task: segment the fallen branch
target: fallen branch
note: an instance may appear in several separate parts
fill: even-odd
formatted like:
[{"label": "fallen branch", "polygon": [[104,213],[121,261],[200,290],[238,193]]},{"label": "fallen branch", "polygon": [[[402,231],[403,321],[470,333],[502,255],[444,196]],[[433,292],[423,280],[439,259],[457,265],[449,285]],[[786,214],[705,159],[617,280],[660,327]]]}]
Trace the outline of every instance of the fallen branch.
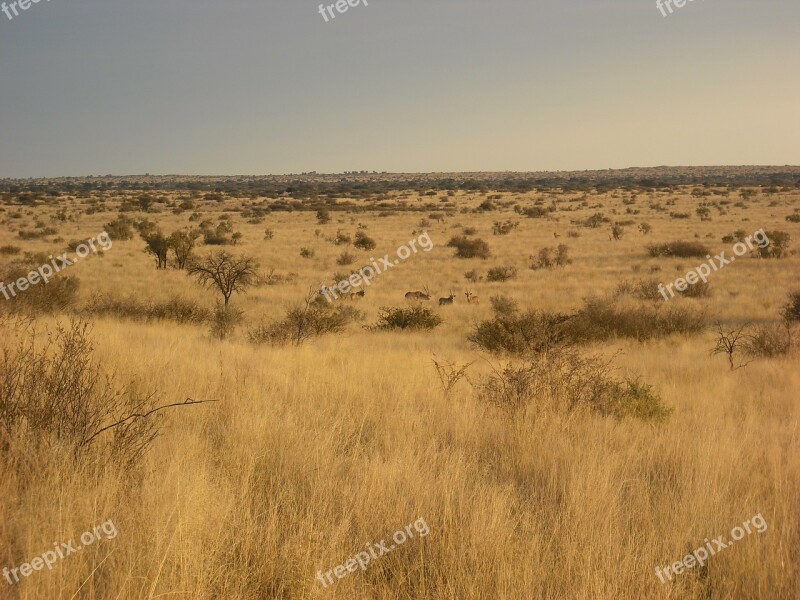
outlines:
[{"label": "fallen branch", "polygon": [[184,402],[178,403],[174,403],[154,408],[144,413],[135,413],[128,416],[98,430],[85,440],[78,446],[83,446],[88,444],[95,438],[104,432],[108,430],[123,424],[131,419],[142,418],[146,418],[152,414],[167,408],[176,407],[189,406],[206,403],[219,402],[218,400],[210,400],[198,401],[188,398]]}]

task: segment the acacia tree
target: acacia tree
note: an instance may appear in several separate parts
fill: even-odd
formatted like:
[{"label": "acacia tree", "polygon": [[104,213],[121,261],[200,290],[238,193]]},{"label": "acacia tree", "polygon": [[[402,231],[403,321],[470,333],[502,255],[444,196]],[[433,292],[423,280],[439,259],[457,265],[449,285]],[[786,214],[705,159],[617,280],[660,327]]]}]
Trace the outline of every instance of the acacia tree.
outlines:
[{"label": "acacia tree", "polygon": [[178,269],[185,269],[190,261],[195,244],[196,239],[201,235],[199,231],[193,229],[191,230],[181,230],[173,232],[169,238],[169,246],[173,251]]},{"label": "acacia tree", "polygon": [[254,284],[257,273],[256,269],[258,265],[255,258],[245,256],[237,257],[223,251],[212,254],[202,261],[192,263],[187,270],[188,274],[195,277],[201,285],[217,289],[222,295],[226,307],[233,292],[245,293],[246,289]]},{"label": "acacia tree", "polygon": [[149,230],[140,234],[142,238],[146,243],[145,252],[154,255],[156,258],[157,269],[167,269],[167,256],[170,245],[169,237],[168,239],[159,228],[154,230]]}]

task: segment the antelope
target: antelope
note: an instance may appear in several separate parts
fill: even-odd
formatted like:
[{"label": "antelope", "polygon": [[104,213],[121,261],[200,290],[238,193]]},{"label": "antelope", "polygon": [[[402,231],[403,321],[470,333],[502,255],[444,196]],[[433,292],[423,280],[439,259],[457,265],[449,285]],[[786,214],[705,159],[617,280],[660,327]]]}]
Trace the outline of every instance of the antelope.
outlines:
[{"label": "antelope", "polygon": [[365,290],[361,290],[357,292],[351,292],[349,296],[351,300],[355,300],[359,298],[363,298],[365,295]]},{"label": "antelope", "polygon": [[447,305],[452,305],[456,296],[456,295],[451,289],[449,297],[446,297],[440,298],[438,302],[440,306]]},{"label": "antelope", "polygon": [[467,303],[470,304],[479,304],[479,298],[480,297],[474,296],[472,292],[468,290],[468,291],[464,292],[467,299]]},{"label": "antelope", "polygon": [[555,232],[553,234],[555,239],[557,239],[561,237],[561,235],[559,233]]},{"label": "antelope", "polygon": [[424,292],[418,291],[410,291],[405,294],[405,298],[408,300],[423,300],[427,301],[430,300],[430,293],[427,286],[424,286]]}]

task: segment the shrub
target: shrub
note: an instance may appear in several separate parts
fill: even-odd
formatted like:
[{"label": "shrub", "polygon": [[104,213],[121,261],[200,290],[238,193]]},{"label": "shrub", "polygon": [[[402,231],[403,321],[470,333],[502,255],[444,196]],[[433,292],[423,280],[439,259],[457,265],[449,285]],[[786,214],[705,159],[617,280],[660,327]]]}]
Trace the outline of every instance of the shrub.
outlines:
[{"label": "shrub", "polygon": [[789,300],[782,310],[782,316],[787,322],[800,321],[800,291],[794,291],[789,293]]},{"label": "shrub", "polygon": [[18,255],[22,250],[20,247],[11,245],[0,246],[0,255]]},{"label": "shrub", "polygon": [[327,334],[341,332],[352,320],[361,318],[361,314],[356,309],[342,305],[333,306],[316,292],[310,291],[303,302],[288,309],[285,316],[282,320],[270,323],[263,323],[251,329],[248,333],[249,342],[256,344],[267,343],[275,345],[281,345],[289,343],[298,346],[315,337]]},{"label": "shrub", "polygon": [[376,242],[362,231],[358,231],[355,235],[353,245],[357,248],[368,251],[376,248]]},{"label": "shrub", "polygon": [[517,274],[517,270],[516,267],[510,266],[497,266],[489,269],[487,275],[487,281],[492,282],[504,282],[516,278]]},{"label": "shrub", "polygon": [[355,256],[346,251],[345,251],[337,258],[336,263],[341,266],[351,265],[355,260]]},{"label": "shrub", "polygon": [[793,346],[792,341],[791,332],[788,326],[773,323],[761,325],[756,328],[753,333],[748,335],[744,350],[747,355],[754,358],[774,358],[783,356],[789,353]]},{"label": "shrub", "polygon": [[68,327],[60,327],[43,343],[37,339],[34,331],[18,324],[12,325],[14,340],[4,335],[0,342],[0,417],[4,434],[0,440],[0,455],[6,455],[10,448],[47,447],[79,459],[86,458],[91,450],[102,448],[103,452],[95,452],[98,462],[110,460],[123,467],[130,467],[138,461],[158,433],[158,417],[126,420],[107,434],[100,436],[102,429],[132,414],[145,412],[153,406],[152,396],[141,396],[128,389],[114,387],[112,375],[106,374],[94,357],[95,351],[88,324],[74,320]]},{"label": "shrub", "polygon": [[266,228],[264,232],[264,240],[272,240],[274,236],[274,231],[270,228]]},{"label": "shrub", "polygon": [[465,236],[473,236],[477,233],[477,229],[473,227],[463,227],[462,230]]},{"label": "shrub", "polygon": [[211,332],[212,336],[218,339],[223,340],[233,334],[236,327],[243,321],[243,311],[231,307],[222,303],[218,303],[215,309],[213,317],[211,321]]},{"label": "shrub", "polygon": [[621,380],[615,377],[610,363],[595,356],[584,356],[571,349],[563,349],[553,352],[529,357],[520,365],[509,364],[482,380],[477,386],[480,398],[485,401],[513,414],[533,404],[538,411],[547,410],[570,413],[581,410],[587,410],[603,416],[610,416],[620,420],[629,417],[660,422],[673,411],[664,406],[660,398],[649,385],[643,384],[637,379],[628,378]]},{"label": "shrub", "polygon": [[315,255],[315,251],[306,247],[301,247],[300,252],[300,256],[304,258],[313,258]]},{"label": "shrub", "polygon": [[568,246],[562,244],[555,248],[541,248],[537,257],[529,257],[533,261],[529,268],[536,270],[544,268],[552,268],[565,266],[573,262],[568,257]]},{"label": "shrub", "polygon": [[705,298],[710,297],[711,293],[709,282],[698,281],[697,283],[688,286],[686,290],[682,291],[678,291],[678,293],[685,297],[694,298]]},{"label": "shrub", "polygon": [[111,239],[115,241],[119,240],[124,241],[133,239],[134,235],[134,221],[125,215],[120,215],[114,220],[104,225],[104,229],[108,234]]},{"label": "shrub", "polygon": [[706,319],[703,313],[691,307],[671,304],[666,307],[658,304],[654,307],[640,306],[629,306],[615,301],[613,297],[590,297],[585,300],[585,305],[569,321],[567,333],[571,340],[583,342],[602,341],[618,337],[635,339],[641,341],[677,334],[689,335],[702,333],[706,326]]},{"label": "shrub", "polygon": [[656,279],[641,279],[635,282],[626,280],[619,283],[614,295],[618,297],[623,295],[627,295],[640,300],[651,301],[663,300],[663,296],[659,290],[660,281]]},{"label": "shrub", "polygon": [[95,294],[79,311],[81,315],[135,319],[174,321],[178,323],[203,323],[211,318],[211,311],[202,307],[192,300],[175,296],[163,302],[153,300],[143,301],[134,296],[129,296],[124,298],[105,294]]},{"label": "shrub", "polygon": [[493,235],[506,235],[512,231],[519,226],[519,222],[508,220],[504,222],[497,221],[493,225]]},{"label": "shrub", "polygon": [[464,236],[455,236],[448,242],[447,247],[456,247],[456,257],[464,259],[474,258],[487,259],[491,256],[489,245],[483,240],[479,238],[471,239]]},{"label": "shrub", "polygon": [[800,213],[795,213],[786,217],[786,221],[793,223],[800,223]]},{"label": "shrub", "polygon": [[468,336],[468,340],[482,350],[493,353],[521,355],[546,352],[563,344],[566,340],[563,324],[569,319],[569,315],[532,310],[519,314],[516,310],[512,312],[501,312],[505,307],[502,302],[497,306],[493,304],[495,315],[492,319],[478,323],[472,333]]},{"label": "shrub", "polygon": [[464,273],[464,276],[466,280],[472,283],[476,283],[483,280],[483,276],[478,273],[478,271],[473,269]]},{"label": "shrub", "polygon": [[790,234],[783,231],[774,230],[765,232],[766,237],[769,239],[769,244],[765,247],[757,247],[759,253],[762,258],[783,258],[788,256],[788,246],[791,240]]},{"label": "shrub", "polygon": [[442,324],[442,318],[435,312],[431,308],[417,304],[407,307],[381,307],[379,311],[377,323],[372,328],[376,330],[391,330],[395,329],[406,330],[431,330]]},{"label": "shrub", "polygon": [[710,253],[710,249],[700,242],[682,241],[675,241],[666,243],[646,246],[650,257],[670,257],[693,258],[703,258]]},{"label": "shrub", "polygon": [[502,295],[498,296],[494,296],[489,299],[493,310],[496,314],[501,315],[508,316],[516,314],[518,311],[518,303],[513,299],[507,296]]},{"label": "shrub", "polygon": [[[41,280],[22,291],[15,287],[13,296],[10,291],[5,292],[11,297],[1,300],[0,309],[4,306],[11,312],[33,315],[44,314],[54,314],[65,311],[76,304],[79,286],[79,280],[75,277],[58,273],[46,283]],[[6,282],[15,281],[21,278],[27,278],[29,273],[35,269],[34,264],[40,265],[48,263],[47,257],[34,257],[24,264],[15,262],[4,271],[0,280]]]},{"label": "shrub", "polygon": [[326,224],[331,221],[330,212],[325,208],[317,210],[316,217],[319,224]]}]

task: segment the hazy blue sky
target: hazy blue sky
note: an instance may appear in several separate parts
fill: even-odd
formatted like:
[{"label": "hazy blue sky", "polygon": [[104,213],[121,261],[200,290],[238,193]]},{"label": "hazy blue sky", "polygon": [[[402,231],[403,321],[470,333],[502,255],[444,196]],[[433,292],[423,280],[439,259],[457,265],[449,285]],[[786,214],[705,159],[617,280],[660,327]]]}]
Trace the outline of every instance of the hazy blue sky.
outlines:
[{"label": "hazy blue sky", "polygon": [[350,170],[425,171],[584,169],[636,166],[732,164],[800,164],[800,0],[695,0],[664,19],[652,0],[371,0],[326,23],[318,12],[319,0],[43,0],[10,21],[0,12],[0,177],[102,174],[255,174]]}]

